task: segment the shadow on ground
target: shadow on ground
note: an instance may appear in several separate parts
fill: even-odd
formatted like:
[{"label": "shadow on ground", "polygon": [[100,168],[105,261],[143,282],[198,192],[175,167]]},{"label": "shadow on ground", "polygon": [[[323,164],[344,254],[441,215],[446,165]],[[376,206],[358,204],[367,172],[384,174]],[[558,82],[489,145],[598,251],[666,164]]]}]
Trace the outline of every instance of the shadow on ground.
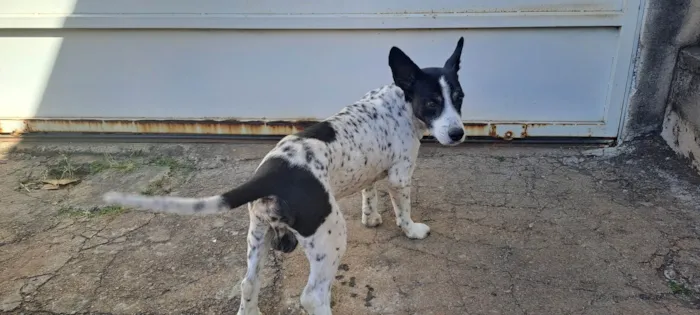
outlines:
[{"label": "shadow on ground", "polygon": [[[635,149],[616,156],[589,156],[580,149],[467,146],[459,148],[423,147],[413,190],[414,220],[431,225],[433,233],[426,240],[414,241],[405,238],[392,222],[392,214],[385,187],[380,185],[385,223],[371,230],[360,225],[360,196],[341,200],[349,225],[350,245],[334,285],[333,300],[335,314],[697,314],[700,304],[700,179],[656,139],[636,142]],[[245,270],[245,235],[248,217],[243,207],[221,216],[185,217],[152,214],[102,205],[98,196],[109,190],[194,196],[216,194],[244,181],[273,144],[22,144],[0,159],[0,197],[0,310],[8,314],[88,313],[93,314],[235,314],[238,304],[238,283]],[[308,265],[299,249],[290,255],[273,254],[266,269],[261,309],[266,314],[300,314],[298,298],[307,278]]]}]

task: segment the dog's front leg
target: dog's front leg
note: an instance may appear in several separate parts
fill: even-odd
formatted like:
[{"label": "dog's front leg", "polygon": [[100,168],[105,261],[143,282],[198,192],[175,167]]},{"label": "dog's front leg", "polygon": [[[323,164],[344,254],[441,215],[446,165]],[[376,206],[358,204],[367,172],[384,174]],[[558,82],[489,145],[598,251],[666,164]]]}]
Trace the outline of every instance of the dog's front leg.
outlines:
[{"label": "dog's front leg", "polygon": [[411,185],[411,177],[413,169],[410,167],[404,167],[398,166],[389,171],[389,191],[396,219],[396,223],[403,230],[407,237],[414,239],[423,239],[429,235],[430,229],[426,224],[414,222],[411,218],[411,203],[410,199]]}]

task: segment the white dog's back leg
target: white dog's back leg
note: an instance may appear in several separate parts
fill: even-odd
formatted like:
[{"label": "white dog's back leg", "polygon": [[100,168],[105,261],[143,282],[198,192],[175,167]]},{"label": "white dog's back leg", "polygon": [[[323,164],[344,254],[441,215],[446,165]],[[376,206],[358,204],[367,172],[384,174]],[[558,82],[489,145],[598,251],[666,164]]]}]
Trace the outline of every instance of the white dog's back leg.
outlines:
[{"label": "white dog's back leg", "polygon": [[306,238],[302,238],[301,242],[304,247],[305,252],[310,264],[310,272],[308,281],[301,296],[301,303],[304,308],[309,314],[318,315],[331,315],[331,288],[342,257],[345,252],[347,239],[346,223],[334,199],[332,202],[333,208],[331,213],[323,224],[318,228],[314,234]]},{"label": "white dog's back leg", "polygon": [[[258,299],[261,281],[260,276],[260,272],[265,263],[268,253],[271,233],[268,233],[270,225],[257,217],[255,209],[250,211],[250,223],[247,238],[247,271],[245,277],[241,283],[241,300],[238,315],[256,315],[260,314],[258,307]],[[255,205],[251,207],[260,207],[260,205]]]}]

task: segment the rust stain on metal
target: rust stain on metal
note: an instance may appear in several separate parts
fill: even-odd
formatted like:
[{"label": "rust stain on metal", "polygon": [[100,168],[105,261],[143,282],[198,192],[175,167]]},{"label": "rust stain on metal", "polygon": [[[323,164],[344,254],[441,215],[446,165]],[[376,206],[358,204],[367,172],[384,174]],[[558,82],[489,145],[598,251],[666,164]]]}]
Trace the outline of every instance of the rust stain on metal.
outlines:
[{"label": "rust stain on metal", "polygon": [[465,131],[467,135],[483,135],[487,134],[488,130],[489,124],[483,123],[465,123],[464,125]]},{"label": "rust stain on metal", "polygon": [[[312,118],[300,118],[296,120],[230,119],[223,120],[207,119],[198,120],[192,119],[187,120],[123,119],[44,119],[37,118],[22,120],[0,120],[0,134],[19,136],[24,133],[98,133],[151,134],[185,134],[218,135],[269,136],[282,136],[298,132],[319,121]],[[530,137],[534,129],[544,128],[553,126],[553,124],[541,123],[501,123],[491,122],[487,123],[464,123],[466,137],[483,136],[507,140]],[[554,125],[561,126],[578,125],[575,123],[560,123]],[[499,134],[497,129],[505,129],[505,133]],[[589,136],[592,136],[592,129],[589,129]]]},{"label": "rust stain on metal", "polygon": [[243,120],[115,120],[100,120],[78,119],[65,120],[59,119],[34,119],[26,121],[25,132],[33,133],[38,132],[87,132],[110,133],[144,133],[167,134],[221,134],[244,135],[284,135],[297,132],[302,130],[315,122],[310,120],[284,121]]},{"label": "rust stain on metal", "polygon": [[490,129],[488,135],[492,137],[498,137],[497,130],[497,126],[494,124],[493,123],[490,127]]},{"label": "rust stain on metal", "polygon": [[[282,136],[298,132],[319,121],[313,119],[291,120],[240,120],[236,119],[226,120],[163,120],[91,119],[29,119],[24,121],[22,133],[63,132],[94,133],[128,133],[161,134],[248,135],[261,135]],[[465,123],[465,128],[468,136],[496,136],[496,126],[485,123]]]},{"label": "rust stain on metal", "polygon": [[[527,123],[522,125],[521,135],[520,133],[521,138],[526,138],[530,136],[530,130],[532,129],[543,128],[547,127],[552,126],[552,124],[542,123]],[[576,125],[574,124],[569,124],[563,123],[565,124],[559,124],[559,125],[563,126],[572,125]]]},{"label": "rust stain on metal", "polygon": [[513,138],[513,132],[509,130],[507,131],[506,132],[503,137],[504,140],[512,140]]}]

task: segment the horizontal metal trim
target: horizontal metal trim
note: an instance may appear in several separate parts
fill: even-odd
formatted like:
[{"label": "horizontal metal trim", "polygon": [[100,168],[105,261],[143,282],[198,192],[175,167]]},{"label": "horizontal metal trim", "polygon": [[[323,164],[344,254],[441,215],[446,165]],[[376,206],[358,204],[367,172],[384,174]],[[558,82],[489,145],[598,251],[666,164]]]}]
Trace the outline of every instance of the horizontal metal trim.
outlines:
[{"label": "horizontal metal trim", "polygon": [[0,29],[235,29],[258,30],[293,29],[321,29],[326,30],[341,29],[429,29],[480,28],[545,27],[616,27],[622,25],[624,15],[623,11],[594,11],[590,12],[509,12],[487,13],[436,13],[414,14],[229,14],[90,14],[82,15],[18,14],[0,14]]},{"label": "horizontal metal trim", "polygon": [[[49,133],[29,134],[18,137],[0,134],[0,142],[22,143],[37,142],[83,142],[87,143],[96,142],[103,143],[107,142],[114,143],[208,143],[273,142],[279,141],[283,136],[257,136],[235,135],[210,135],[176,134],[95,134],[73,133]],[[616,145],[616,138],[602,137],[538,137],[509,140],[490,137],[470,137],[464,140],[464,144],[497,144],[520,145],[561,145],[607,146]],[[420,141],[426,144],[439,145],[434,138],[427,136]]]},{"label": "horizontal metal trim", "polygon": [[[16,135],[46,133],[142,134],[158,134],[162,135],[175,134],[208,135],[269,136],[282,136],[298,132],[313,124],[317,120],[280,120],[276,121],[266,120],[184,120],[110,119],[0,119],[0,134],[12,134]],[[471,137],[488,137],[508,140],[535,137],[603,137],[608,136],[605,124],[600,122],[535,123],[531,122],[465,122],[466,136]]]}]

